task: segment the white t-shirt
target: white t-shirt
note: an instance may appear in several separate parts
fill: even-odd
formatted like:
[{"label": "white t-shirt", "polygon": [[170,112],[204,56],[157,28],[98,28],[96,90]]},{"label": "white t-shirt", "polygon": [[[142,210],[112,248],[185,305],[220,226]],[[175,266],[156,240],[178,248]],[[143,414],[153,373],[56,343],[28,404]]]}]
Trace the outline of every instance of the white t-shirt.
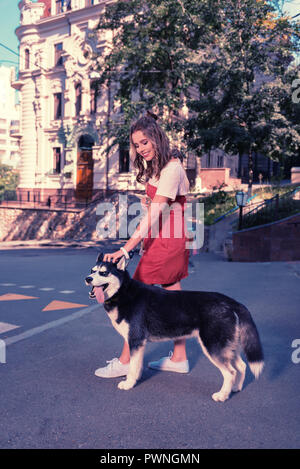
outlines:
[{"label": "white t-shirt", "polygon": [[148,182],[157,188],[156,195],[161,195],[170,198],[171,200],[175,200],[177,195],[186,195],[189,190],[189,182],[184,169],[180,161],[178,160],[173,160],[168,162],[164,168],[161,171],[159,179],[157,179],[154,177],[150,178]]}]

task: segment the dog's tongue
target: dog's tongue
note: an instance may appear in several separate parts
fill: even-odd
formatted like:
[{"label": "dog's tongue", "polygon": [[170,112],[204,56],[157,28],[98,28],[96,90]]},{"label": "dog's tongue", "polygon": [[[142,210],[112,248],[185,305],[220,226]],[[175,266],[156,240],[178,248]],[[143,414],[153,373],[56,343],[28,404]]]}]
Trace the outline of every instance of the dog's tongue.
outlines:
[{"label": "dog's tongue", "polygon": [[104,303],[104,295],[103,288],[101,287],[94,287],[95,295],[98,303]]}]

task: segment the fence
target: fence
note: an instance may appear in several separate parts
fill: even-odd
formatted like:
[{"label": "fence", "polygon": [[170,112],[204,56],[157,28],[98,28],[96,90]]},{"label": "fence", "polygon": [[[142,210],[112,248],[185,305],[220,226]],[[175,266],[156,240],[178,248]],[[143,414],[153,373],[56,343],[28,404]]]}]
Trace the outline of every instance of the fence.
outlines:
[{"label": "fence", "polygon": [[254,226],[278,220],[289,214],[293,214],[300,210],[300,203],[298,200],[294,200],[293,197],[300,190],[300,186],[280,196],[277,193],[274,197],[265,200],[254,208],[243,215],[243,228]]},{"label": "fence", "polygon": [[5,190],[0,196],[0,205],[2,206],[18,208],[51,209],[59,209],[63,210],[74,209],[84,209],[104,199],[103,191],[100,191],[92,197],[85,197],[83,192],[82,197],[77,192],[77,198],[72,195],[59,194],[57,195],[49,195],[45,200],[41,200],[40,193],[36,193],[33,191],[26,191],[26,193],[17,195],[16,190]]}]

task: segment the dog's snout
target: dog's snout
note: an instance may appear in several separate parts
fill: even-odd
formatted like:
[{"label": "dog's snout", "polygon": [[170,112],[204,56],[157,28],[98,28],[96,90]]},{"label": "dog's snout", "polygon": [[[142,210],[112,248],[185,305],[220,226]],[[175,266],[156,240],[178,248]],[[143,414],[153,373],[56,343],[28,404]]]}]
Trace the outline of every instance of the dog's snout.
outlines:
[{"label": "dog's snout", "polygon": [[89,276],[85,278],[86,283],[88,283],[88,284],[92,282],[93,278],[90,276]]}]

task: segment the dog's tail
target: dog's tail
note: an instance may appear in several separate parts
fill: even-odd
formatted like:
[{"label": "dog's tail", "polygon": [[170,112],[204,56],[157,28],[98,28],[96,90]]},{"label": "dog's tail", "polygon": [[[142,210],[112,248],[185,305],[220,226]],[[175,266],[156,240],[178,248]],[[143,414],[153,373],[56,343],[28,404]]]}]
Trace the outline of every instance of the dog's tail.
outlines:
[{"label": "dog's tail", "polygon": [[239,319],[239,324],[240,336],[241,344],[247,358],[249,366],[256,379],[258,379],[264,367],[264,356],[262,347],[258,331],[249,311],[244,305],[240,305],[239,311],[237,311]]}]

